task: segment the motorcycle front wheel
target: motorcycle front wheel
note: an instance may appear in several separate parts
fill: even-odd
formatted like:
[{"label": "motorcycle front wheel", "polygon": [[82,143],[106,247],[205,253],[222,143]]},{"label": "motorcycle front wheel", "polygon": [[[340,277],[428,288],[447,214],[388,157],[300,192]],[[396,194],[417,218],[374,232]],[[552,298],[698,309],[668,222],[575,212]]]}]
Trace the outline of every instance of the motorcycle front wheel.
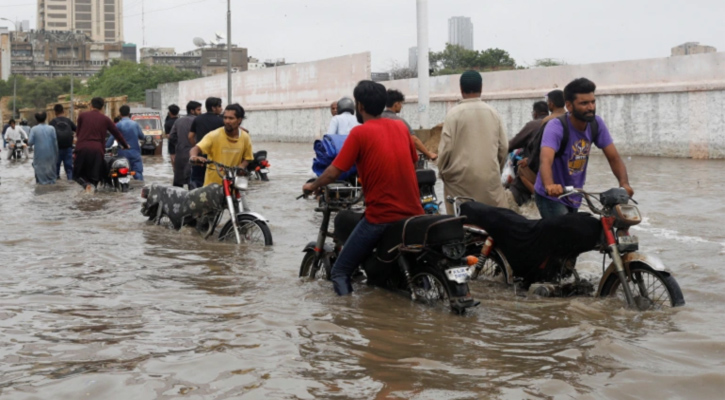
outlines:
[{"label": "motorcycle front wheel", "polygon": [[504,284],[508,284],[508,274],[503,261],[499,253],[494,250],[485,261],[481,269],[476,274],[475,270],[472,279],[477,280],[486,280],[496,282],[500,282]]},{"label": "motorcycle front wheel", "polygon": [[[239,229],[240,236],[242,244],[256,244],[268,246],[274,245],[271,232],[266,222],[258,219],[250,215],[237,215],[237,222]],[[237,243],[232,221],[230,219],[221,230],[219,236],[219,240],[224,242]]]},{"label": "motorcycle front wheel", "polygon": [[[685,304],[684,296],[676,280],[671,275],[661,273],[643,265],[635,264],[630,267],[631,277],[628,277],[628,284],[633,295],[636,308],[641,311],[658,310],[681,306]],[[622,284],[617,274],[611,274],[603,286],[601,293],[601,297],[616,297],[626,304],[627,302]]]},{"label": "motorcycle front wheel", "polygon": [[322,256],[317,264],[314,263],[315,256],[315,252],[311,250],[306,251],[300,266],[299,277],[302,278],[307,278],[311,280],[329,280],[330,278],[331,267],[329,262],[326,257]]}]

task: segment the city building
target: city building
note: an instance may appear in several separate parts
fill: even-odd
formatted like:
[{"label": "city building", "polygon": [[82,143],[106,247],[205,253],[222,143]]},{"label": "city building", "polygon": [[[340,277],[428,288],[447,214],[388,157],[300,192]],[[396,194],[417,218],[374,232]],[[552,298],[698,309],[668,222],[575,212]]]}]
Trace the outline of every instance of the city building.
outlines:
[{"label": "city building", "polygon": [[38,20],[37,29],[47,31],[81,31],[90,37],[93,42],[123,42],[123,0],[38,0]]},{"label": "city building", "polygon": [[131,43],[124,43],[122,46],[122,59],[124,60],[131,61],[135,63],[137,62],[137,48],[135,44]]},{"label": "city building", "polygon": [[[209,76],[227,72],[227,57],[228,53],[226,46],[220,45],[216,46],[202,47],[183,53],[176,53],[174,48],[140,48],[140,62],[152,65],[163,65],[172,66],[180,70],[184,70],[191,71],[200,76]],[[248,64],[247,49],[232,45],[232,68],[233,72],[244,71],[248,70]]]},{"label": "city building", "polygon": [[120,59],[122,55],[122,43],[95,43],[87,34],[81,32],[59,31],[31,31],[27,32],[10,32],[11,50],[11,73],[25,76],[29,78],[38,77],[52,77],[73,75],[79,77],[89,77],[97,73],[113,59]]},{"label": "city building", "polygon": [[468,50],[474,50],[473,35],[473,25],[469,17],[452,17],[448,20],[449,30],[448,43],[460,46]]},{"label": "city building", "polygon": [[375,82],[389,81],[390,80],[390,73],[386,72],[372,72],[371,75],[371,80]]},{"label": "city building", "polygon": [[412,70],[417,70],[418,55],[418,51],[417,47],[411,47],[410,49],[409,47],[408,64],[408,68]]},{"label": "city building", "polygon": [[712,53],[717,52],[717,48],[710,46],[700,45],[699,42],[687,42],[671,49],[671,56],[679,56],[697,54]]},{"label": "city building", "polygon": [[266,68],[266,66],[264,62],[260,62],[257,58],[252,57],[248,57],[248,70],[257,70]]}]

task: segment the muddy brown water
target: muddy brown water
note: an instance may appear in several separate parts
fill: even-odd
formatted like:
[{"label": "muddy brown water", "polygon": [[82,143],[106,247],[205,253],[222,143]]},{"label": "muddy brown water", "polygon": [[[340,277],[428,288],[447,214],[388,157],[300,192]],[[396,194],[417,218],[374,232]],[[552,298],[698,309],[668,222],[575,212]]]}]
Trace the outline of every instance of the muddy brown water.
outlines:
[{"label": "muddy brown water", "polygon": [[[139,184],[128,193],[81,194],[80,187],[64,180],[52,187],[36,187],[30,162],[0,162],[0,219],[0,397],[4,399],[228,399],[400,398],[404,399],[535,398],[628,399],[725,399],[725,202],[725,162],[633,157],[626,161],[645,222],[636,229],[643,251],[658,255],[677,277],[688,305],[672,311],[640,313],[625,310],[617,301],[588,298],[545,299],[516,296],[511,290],[475,282],[471,286],[481,305],[464,316],[414,303],[401,295],[360,286],[352,297],[336,298],[328,282],[301,282],[297,276],[303,245],[314,239],[321,218],[313,212],[313,203],[295,199],[308,175],[312,154],[310,145],[269,143],[255,146],[268,150],[272,166],[269,183],[252,182],[249,196],[253,209],[268,217],[276,244],[271,249],[245,248],[203,240],[192,230],[175,231],[147,224],[140,213]],[[605,189],[616,184],[603,158],[595,157],[589,169],[588,189]],[[171,182],[171,169],[166,158],[144,158],[146,182]],[[582,270],[595,276],[601,273],[598,254],[584,258]]]}]

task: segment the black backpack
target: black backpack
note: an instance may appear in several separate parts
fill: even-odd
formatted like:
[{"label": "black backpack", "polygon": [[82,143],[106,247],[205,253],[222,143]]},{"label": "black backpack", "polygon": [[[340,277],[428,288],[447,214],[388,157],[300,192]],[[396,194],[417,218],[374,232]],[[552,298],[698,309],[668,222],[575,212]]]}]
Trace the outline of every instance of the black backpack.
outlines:
[{"label": "black backpack", "polygon": [[[532,139],[527,148],[527,151],[529,155],[527,165],[533,172],[538,174],[539,169],[541,145],[545,128],[548,123],[543,124]],[[559,158],[564,155],[568,144],[570,135],[569,126],[566,113],[556,118],[562,123],[563,129],[563,133],[559,148],[555,155],[555,158]],[[598,138],[599,132],[599,127],[596,118],[589,123],[591,130],[592,143],[595,143]]]},{"label": "black backpack", "polygon": [[66,120],[58,118],[56,121],[55,127],[58,144],[59,149],[64,149],[72,147],[73,143],[73,131],[71,126]]}]

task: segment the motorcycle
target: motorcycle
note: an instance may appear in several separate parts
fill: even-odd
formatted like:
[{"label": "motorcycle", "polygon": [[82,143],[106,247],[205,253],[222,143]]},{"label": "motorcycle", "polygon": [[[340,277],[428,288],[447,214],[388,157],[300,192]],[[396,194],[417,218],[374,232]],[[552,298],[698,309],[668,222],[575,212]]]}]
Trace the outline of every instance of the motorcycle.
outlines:
[{"label": "motorcycle", "polygon": [[243,170],[237,167],[228,166],[208,160],[204,165],[214,168],[223,180],[223,185],[213,184],[189,191],[182,188],[153,184],[142,189],[141,194],[145,201],[142,206],[142,214],[158,225],[172,225],[177,231],[184,226],[193,226],[205,239],[211,236],[222,221],[226,210],[231,216],[219,232],[218,239],[225,242],[272,245],[273,241],[271,232],[266,219],[259,213],[251,212],[247,206],[245,193],[248,186],[247,178],[238,174]]},{"label": "motorcycle", "polygon": [[[469,252],[474,251],[478,254],[478,262],[471,267],[471,279],[483,278],[521,287],[530,293],[544,297],[566,297],[580,295],[593,295],[604,298],[611,297],[618,298],[631,308],[644,311],[683,306],[685,302],[682,292],[675,278],[658,258],[639,252],[639,239],[629,233],[629,228],[640,223],[642,219],[639,211],[624,189],[616,188],[600,193],[591,193],[568,186],[561,198],[576,195],[583,196],[590,210],[596,217],[588,213],[575,213],[540,221],[530,220],[509,210],[492,207],[462,197],[446,199],[454,205],[455,215],[467,216],[466,232]],[[580,277],[576,268],[576,259],[581,253],[596,250],[605,255],[602,266],[603,274],[596,289],[591,282]],[[606,255],[612,260],[605,270]]]},{"label": "motorcycle", "polygon": [[261,150],[253,154],[254,160],[250,161],[247,167],[248,176],[255,178],[257,180],[266,181],[270,180],[268,178],[269,169],[271,166],[267,159],[267,151]]},{"label": "motorcycle", "polygon": [[426,214],[432,215],[436,215],[440,214],[440,203],[435,192],[436,175],[433,169],[429,168],[428,159],[424,154],[418,154],[419,158],[416,164],[416,175],[420,193],[421,204]]},{"label": "motorcycle", "polygon": [[[391,224],[385,232],[377,248],[361,265],[359,275],[365,275],[367,284],[407,293],[412,300],[433,304],[445,304],[458,314],[478,304],[471,296],[468,286],[470,258],[464,258],[465,250],[463,224],[464,218],[458,217],[421,215]],[[363,216],[361,209],[352,209],[362,198],[362,191],[346,182],[340,182],[323,187],[321,195],[325,198],[315,210],[324,216],[318,234],[317,241],[310,242],[303,250],[304,254],[299,273],[300,278],[319,279],[330,279],[332,267],[355,227]],[[329,228],[332,213],[337,213],[334,222],[334,231],[330,233]],[[333,238],[332,243],[325,243],[328,237]]]},{"label": "motorcycle", "polygon": [[104,186],[112,188],[115,191],[128,192],[129,188],[130,177],[136,174],[135,172],[130,170],[130,163],[126,157],[120,156],[118,154],[118,146],[116,142],[114,142],[113,146],[106,149],[104,159],[107,173],[103,181]]},{"label": "motorcycle", "polygon": [[24,148],[25,144],[24,141],[20,140],[16,140],[12,150],[11,156],[10,154],[11,159],[20,160],[22,160],[24,153]]}]

